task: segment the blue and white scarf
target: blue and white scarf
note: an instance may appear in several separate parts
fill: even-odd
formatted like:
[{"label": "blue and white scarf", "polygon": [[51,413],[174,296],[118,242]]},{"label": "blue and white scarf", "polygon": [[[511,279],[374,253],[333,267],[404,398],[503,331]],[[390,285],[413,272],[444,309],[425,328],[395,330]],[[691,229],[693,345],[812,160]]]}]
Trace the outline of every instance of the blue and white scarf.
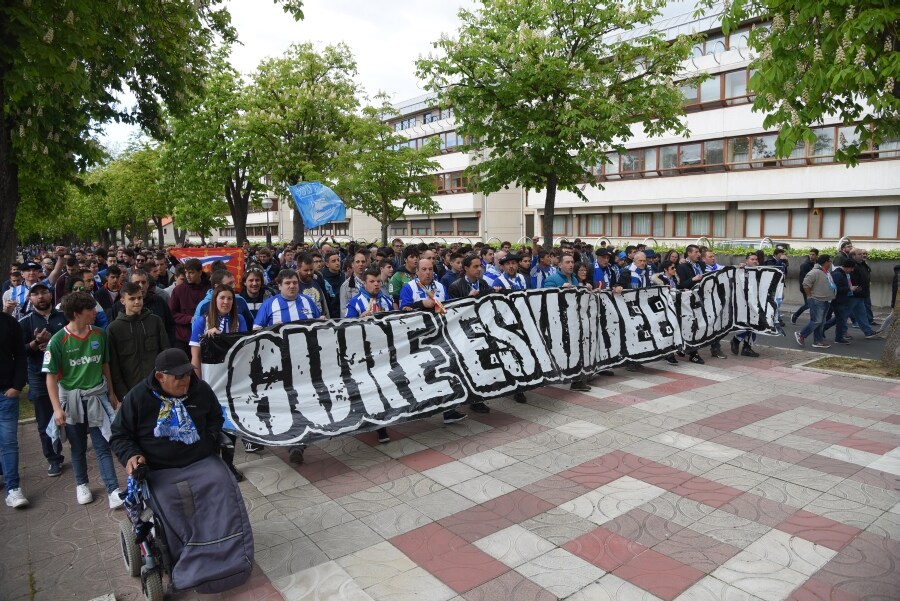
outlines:
[{"label": "blue and white scarf", "polygon": [[183,403],[187,397],[173,397],[165,395],[155,390],[151,390],[152,394],[161,401],[156,427],[154,429],[154,436],[158,438],[167,438],[187,444],[199,442],[200,438],[194,423]]}]

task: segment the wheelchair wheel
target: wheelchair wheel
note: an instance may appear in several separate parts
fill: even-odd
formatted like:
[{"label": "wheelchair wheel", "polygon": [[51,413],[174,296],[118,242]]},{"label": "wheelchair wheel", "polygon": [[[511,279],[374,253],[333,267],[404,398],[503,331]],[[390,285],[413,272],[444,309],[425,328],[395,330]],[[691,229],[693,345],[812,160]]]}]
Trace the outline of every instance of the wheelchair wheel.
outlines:
[{"label": "wheelchair wheel", "polygon": [[157,567],[153,569],[146,569],[142,570],[141,575],[142,590],[147,601],[163,601],[164,597],[164,592],[161,573]]},{"label": "wheelchair wheel", "polygon": [[126,569],[130,576],[137,577],[141,575],[141,570],[143,563],[140,547],[137,543],[132,524],[129,519],[124,519],[120,521],[120,541]]}]

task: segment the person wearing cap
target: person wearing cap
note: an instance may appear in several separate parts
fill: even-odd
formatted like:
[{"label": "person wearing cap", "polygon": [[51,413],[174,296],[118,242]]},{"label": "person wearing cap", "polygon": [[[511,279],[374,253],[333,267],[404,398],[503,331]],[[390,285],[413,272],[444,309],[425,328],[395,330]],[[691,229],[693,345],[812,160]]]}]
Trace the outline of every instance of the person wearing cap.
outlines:
[{"label": "person wearing cap", "polygon": [[608,289],[615,286],[618,278],[618,275],[610,264],[612,253],[607,249],[602,247],[596,250],[594,264],[594,271],[593,278],[594,284],[597,289]]},{"label": "person wearing cap", "polygon": [[28,397],[33,405],[38,432],[43,454],[48,463],[47,476],[54,477],[61,475],[64,458],[61,452],[61,445],[54,445],[46,431],[48,425],[53,415],[53,407],[47,390],[46,377],[42,370],[44,354],[51,337],[64,328],[68,321],[62,313],[54,307],[52,292],[46,284],[39,282],[32,286],[29,292],[28,302],[33,309],[19,321],[23,336],[27,361]]},{"label": "person wearing cap", "polygon": [[196,376],[186,353],[179,349],[166,349],[155,358],[154,371],[126,395],[112,425],[111,445],[115,454],[130,476],[138,465],[146,464],[151,470],[183,467],[218,453],[220,435],[224,421],[220,403],[209,385]]},{"label": "person wearing cap", "polygon": [[513,253],[506,253],[500,260],[502,271],[494,280],[493,287],[495,291],[505,292],[522,291],[527,289],[527,284],[524,276],[518,273],[519,260],[519,256]]},{"label": "person wearing cap", "polygon": [[[25,262],[20,265],[20,271],[22,275],[22,282],[18,286],[12,287],[3,294],[2,298],[4,311],[13,315],[16,319],[20,319],[32,310],[28,300],[28,292],[35,283],[42,282],[52,293],[54,284],[62,270],[64,263],[60,254],[54,268],[47,277],[42,279],[42,270],[41,265],[35,262]],[[10,301],[15,301],[16,305],[12,307]]]},{"label": "person wearing cap", "polygon": [[845,259],[840,267],[835,267],[832,271],[832,277],[836,291],[832,305],[834,316],[823,325],[823,332],[835,326],[835,344],[851,344],[847,332],[847,321],[850,317],[859,325],[867,339],[872,339],[879,336],[871,327],[865,314],[865,308],[859,295],[862,286],[854,282],[853,274],[858,264],[852,259]]},{"label": "person wearing cap", "polygon": [[119,486],[109,446],[109,428],[118,400],[112,387],[106,332],[92,325],[96,318],[96,302],[87,292],[77,291],[67,295],[62,301],[62,311],[69,322],[64,328],[52,336],[47,346],[42,367],[54,414],[54,423],[57,428],[64,428],[72,453],[72,464],[76,485],[76,497],[79,504],[89,504],[94,500],[89,485],[86,458],[87,440],[89,433],[112,509],[121,507],[124,501],[118,496]]}]

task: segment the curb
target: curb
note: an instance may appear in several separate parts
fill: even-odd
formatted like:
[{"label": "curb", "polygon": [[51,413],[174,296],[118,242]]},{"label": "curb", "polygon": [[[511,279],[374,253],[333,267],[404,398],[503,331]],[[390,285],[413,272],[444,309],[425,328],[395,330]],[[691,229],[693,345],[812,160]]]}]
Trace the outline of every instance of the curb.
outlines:
[{"label": "curb", "polygon": [[793,365],[792,367],[797,369],[829,375],[839,375],[858,379],[891,383],[900,385],[900,379],[882,377],[865,374],[856,374],[851,372],[835,371],[828,370],[807,366],[811,363],[820,359],[816,358],[804,362]]}]

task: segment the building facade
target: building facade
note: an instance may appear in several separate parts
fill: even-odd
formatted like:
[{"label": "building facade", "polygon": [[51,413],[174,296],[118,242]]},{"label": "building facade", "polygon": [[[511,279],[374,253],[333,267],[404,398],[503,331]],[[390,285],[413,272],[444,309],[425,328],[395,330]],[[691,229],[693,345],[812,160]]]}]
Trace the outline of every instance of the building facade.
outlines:
[{"label": "building facade", "polygon": [[[592,169],[597,185],[584,188],[586,203],[570,192],[558,191],[553,228],[555,237],[596,241],[605,238],[618,245],[649,240],[664,245],[682,245],[704,238],[710,241],[739,240],[758,241],[765,237],[797,247],[832,246],[843,236],[872,248],[900,248],[900,140],[891,140],[863,154],[855,169],[834,162],[835,151],[856,138],[855,128],[832,118],[815,129],[816,143],[799,145],[789,158],[775,159],[775,132],[762,127],[765,115],[751,111],[752,97],[748,91],[752,54],[747,45],[750,26],[724,36],[712,18],[671,24],[666,31],[672,35],[707,29],[707,37],[684,67],[687,74],[706,73],[711,77],[696,87],[684,87],[685,117],[691,136],[648,138],[637,125],[623,155],[609,153],[609,162]],[[395,105],[400,115],[389,123],[416,148],[437,137],[441,144],[437,174],[439,211],[431,216],[412,212],[389,226],[389,236],[411,241],[502,241],[523,242],[542,232],[544,191],[515,187],[488,195],[472,192],[464,172],[473,158],[458,149],[464,142],[456,127],[452,109],[434,107],[434,97],[425,95]],[[377,221],[359,211],[349,209],[347,222],[330,224],[311,233],[313,239],[333,236],[338,239],[377,240],[381,232]],[[282,232],[290,233],[294,212],[287,206],[278,211],[273,240]],[[251,229],[251,240],[265,239],[263,232]],[[259,227],[262,215],[253,213],[253,227]]]}]

